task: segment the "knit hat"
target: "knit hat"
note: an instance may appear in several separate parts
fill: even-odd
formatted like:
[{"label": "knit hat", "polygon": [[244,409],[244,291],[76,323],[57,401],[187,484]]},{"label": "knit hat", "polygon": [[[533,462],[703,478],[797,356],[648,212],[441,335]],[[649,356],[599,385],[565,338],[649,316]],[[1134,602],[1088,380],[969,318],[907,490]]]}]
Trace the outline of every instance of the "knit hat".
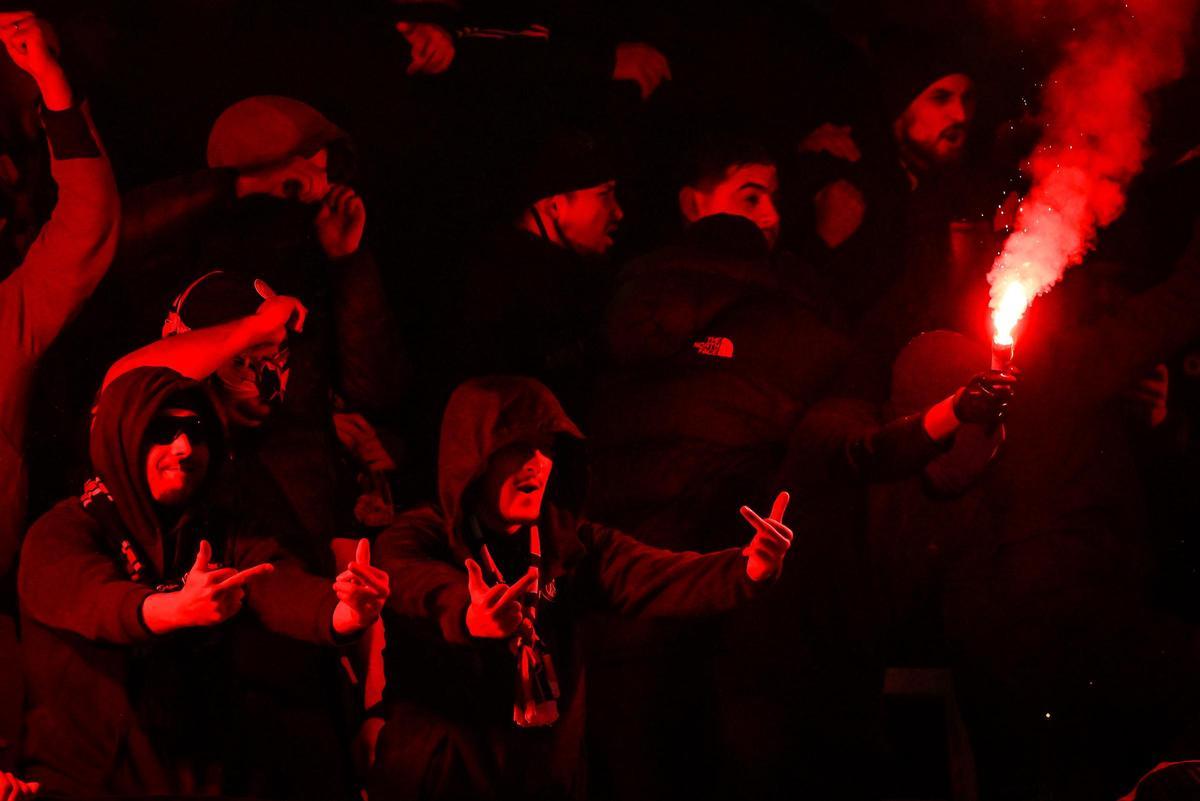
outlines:
[{"label": "knit hat", "polygon": [[292,156],[307,156],[334,141],[346,139],[346,134],[315,109],[303,102],[288,97],[264,95],[247,98],[230,105],[217,119],[210,132],[207,147],[207,160],[210,167],[244,169],[274,164]]},{"label": "knit hat", "polygon": [[194,281],[176,297],[164,323],[162,335],[167,336],[192,330],[214,326],[256,313],[260,305],[275,294],[264,281],[236,273],[219,270],[212,270]]},{"label": "knit hat", "polygon": [[553,133],[544,141],[531,160],[521,186],[521,200],[527,204],[556,195],[600,185],[618,177],[616,159],[609,145],[598,136],[579,129],[563,129]]},{"label": "knit hat", "polygon": [[880,84],[881,98],[888,121],[898,118],[917,97],[931,84],[948,75],[961,73],[971,75],[974,71],[968,57],[955,46],[955,42],[949,35],[936,36],[927,31],[915,29],[889,28],[878,35],[872,44],[875,65]]}]

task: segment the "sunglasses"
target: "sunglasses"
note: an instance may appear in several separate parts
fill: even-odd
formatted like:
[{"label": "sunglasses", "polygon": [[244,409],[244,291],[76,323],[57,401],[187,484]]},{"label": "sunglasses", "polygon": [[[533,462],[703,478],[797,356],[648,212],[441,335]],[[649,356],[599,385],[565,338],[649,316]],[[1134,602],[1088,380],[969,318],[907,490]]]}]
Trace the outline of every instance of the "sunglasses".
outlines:
[{"label": "sunglasses", "polygon": [[192,444],[207,443],[210,438],[210,432],[203,418],[199,416],[179,416],[163,415],[153,419],[147,428],[145,436],[150,443],[157,445],[170,445],[180,436],[186,434]]}]

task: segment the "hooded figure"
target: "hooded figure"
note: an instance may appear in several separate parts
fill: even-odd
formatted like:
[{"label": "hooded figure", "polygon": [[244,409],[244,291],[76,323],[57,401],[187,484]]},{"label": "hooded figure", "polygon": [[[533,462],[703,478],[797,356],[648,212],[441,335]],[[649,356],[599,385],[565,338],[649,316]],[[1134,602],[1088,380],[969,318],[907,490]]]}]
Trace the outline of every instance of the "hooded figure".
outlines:
[{"label": "hooded figure", "polygon": [[[405,631],[403,652],[386,654],[388,722],[380,738],[370,793],[390,798],[574,797],[582,792],[583,670],[577,624],[584,612],[606,609],[623,615],[654,616],[702,615],[733,608],[757,591],[740,548],[707,555],[671,552],[646,546],[619,532],[581,517],[575,509],[580,488],[581,433],[545,386],[527,377],[493,377],[467,381],[452,394],[443,420],[438,473],[439,504],[409,512],[379,537],[376,551],[397,590],[387,607],[389,632]],[[473,602],[463,563],[473,559],[512,579],[536,565],[539,569],[527,616],[535,622],[539,658],[548,653],[549,684],[557,712],[530,723],[522,711],[522,638],[484,639],[471,635],[468,611]],[[536,521],[508,534],[492,532],[482,520],[482,485],[495,457],[509,446],[554,439],[555,462]]]},{"label": "hooded figure", "polygon": [[[353,188],[357,185],[351,144],[341,130],[310,105],[284,96],[251,96],[229,106],[213,124],[207,144],[208,169],[127,192],[120,258],[113,272],[127,282],[123,290],[157,308],[198,277],[216,271],[258,277],[277,293],[298,297],[309,310],[305,335],[290,343],[291,380],[285,397],[254,441],[259,457],[286,497],[312,543],[323,549],[332,535],[353,529],[353,477],[339,468],[335,433],[331,421],[331,391],[344,401],[347,410],[366,414],[377,424],[395,408],[403,393],[407,368],[380,271],[363,234],[366,209]],[[229,320],[240,310],[242,292],[230,282],[208,279],[177,312],[191,328]],[[110,351],[98,360],[112,361]]]},{"label": "hooded figure", "polygon": [[[305,572],[271,535],[272,521],[267,515],[230,517],[217,496],[217,474],[223,458],[223,428],[205,386],[164,368],[138,368],[116,379],[99,398],[89,447],[96,476],[86,484],[83,497],[64,500],[36,521],[24,542],[18,579],[29,690],[26,749],[27,771],[50,792],[67,796],[109,794],[168,794],[218,791],[216,766],[223,764],[230,739],[224,728],[235,723],[238,712],[226,645],[228,630],[247,621],[242,614],[218,626],[182,628],[168,635],[154,635],[143,616],[143,605],[150,596],[179,589],[203,539],[212,545],[212,563],[235,568],[271,562],[274,578],[258,580],[245,590],[245,603],[261,623],[274,632],[316,643],[334,642],[331,618],[338,599],[327,582]],[[156,504],[147,471],[155,421],[166,409],[194,411],[209,447],[208,469],[196,490],[178,507]]]}]

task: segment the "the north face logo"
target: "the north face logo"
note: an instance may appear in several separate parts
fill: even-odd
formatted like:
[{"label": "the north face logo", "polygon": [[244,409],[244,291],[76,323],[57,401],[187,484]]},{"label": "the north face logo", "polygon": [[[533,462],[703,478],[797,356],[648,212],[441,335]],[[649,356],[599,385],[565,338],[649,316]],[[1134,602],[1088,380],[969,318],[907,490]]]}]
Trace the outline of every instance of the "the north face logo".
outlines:
[{"label": "the north face logo", "polygon": [[734,358],[734,346],[733,341],[725,337],[710,336],[706,338],[692,343],[692,347],[701,355],[730,359]]}]

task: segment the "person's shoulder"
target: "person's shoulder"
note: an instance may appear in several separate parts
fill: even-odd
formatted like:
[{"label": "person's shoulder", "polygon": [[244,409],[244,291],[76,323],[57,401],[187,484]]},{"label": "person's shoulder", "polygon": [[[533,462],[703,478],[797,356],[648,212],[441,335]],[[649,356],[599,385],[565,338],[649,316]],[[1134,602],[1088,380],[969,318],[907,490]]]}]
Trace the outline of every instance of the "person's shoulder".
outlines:
[{"label": "person's shoulder", "polygon": [[60,531],[67,528],[74,529],[81,528],[90,529],[99,529],[99,524],[92,516],[88,514],[80,498],[75,496],[62,499],[40,516],[29,528],[26,539],[28,539],[36,534],[40,535],[50,532]]},{"label": "person's shoulder", "polygon": [[29,528],[22,541],[22,552],[20,564],[23,569],[48,560],[54,561],[64,546],[78,551],[80,542],[87,543],[97,542],[102,529],[100,522],[88,513],[78,497],[70,497],[60,501],[40,516]]},{"label": "person's shoulder", "polygon": [[684,281],[709,276],[739,281],[764,279],[767,271],[769,251],[765,237],[753,222],[737,215],[719,214],[704,218],[688,226],[671,241],[658,248],[632,260],[621,272],[620,281],[624,283],[649,278],[658,278],[674,274]]},{"label": "person's shoulder", "polygon": [[394,547],[403,543],[421,543],[427,545],[443,543],[448,545],[449,535],[449,524],[439,508],[431,504],[427,504],[410,509],[398,514],[391,524],[378,535],[377,540],[380,548]]}]

